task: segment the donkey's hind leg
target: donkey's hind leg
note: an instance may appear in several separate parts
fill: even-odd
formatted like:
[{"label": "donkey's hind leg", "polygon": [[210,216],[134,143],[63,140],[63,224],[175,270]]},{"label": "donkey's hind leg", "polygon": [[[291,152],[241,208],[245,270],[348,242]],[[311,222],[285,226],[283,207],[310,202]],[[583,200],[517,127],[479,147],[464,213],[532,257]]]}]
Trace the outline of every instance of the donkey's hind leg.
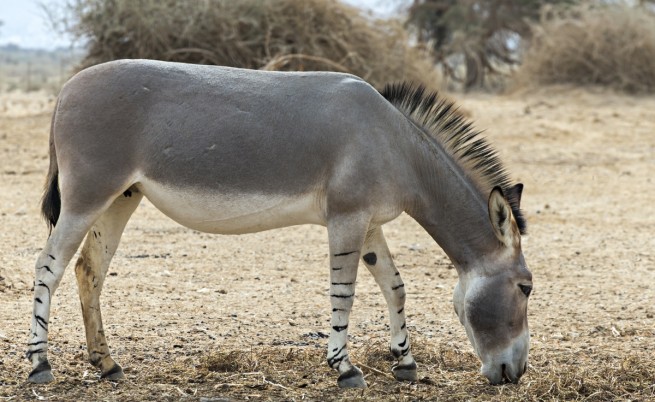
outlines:
[{"label": "donkey's hind leg", "polygon": [[368,232],[362,252],[364,262],[378,284],[385,298],[389,310],[391,337],[390,350],[398,362],[391,368],[396,380],[417,381],[417,366],[411,353],[409,336],[406,326],[404,307],[406,294],[404,284],[394,263],[380,227],[375,227]]},{"label": "donkey's hind leg", "polygon": [[26,357],[32,362],[32,369],[27,380],[33,383],[45,383],[54,380],[47,357],[48,345],[48,327],[51,302],[60,282],[66,267],[76,251],[85,235],[97,217],[102,211],[101,207],[81,213],[73,213],[63,209],[59,219],[37,261],[35,268],[34,299],[30,336]]},{"label": "donkey's hind leg", "polygon": [[111,260],[117,248],[124,229],[127,222],[142,198],[142,194],[134,190],[129,190],[115,200],[108,210],[96,221],[88,233],[75,268],[84,323],[90,363],[101,370],[101,377],[113,380],[117,380],[123,377],[122,367],[111,358],[103,328],[100,304],[99,300],[106,274]]}]

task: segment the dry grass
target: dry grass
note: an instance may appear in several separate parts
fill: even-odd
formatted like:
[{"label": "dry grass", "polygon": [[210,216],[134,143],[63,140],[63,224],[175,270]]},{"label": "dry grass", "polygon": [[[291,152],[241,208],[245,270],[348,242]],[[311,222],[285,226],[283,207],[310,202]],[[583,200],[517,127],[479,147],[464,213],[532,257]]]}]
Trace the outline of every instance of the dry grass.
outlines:
[{"label": "dry grass", "polygon": [[83,60],[82,67],[120,58],[143,58],[268,70],[324,70],[350,72],[363,78],[379,88],[389,81],[407,80],[420,81],[434,88],[437,84],[438,78],[430,59],[419,50],[410,46],[406,32],[398,21],[367,18],[357,9],[335,0],[203,0],[182,1],[128,0],[77,0],[68,9],[66,25],[76,36],[90,38],[87,57]]},{"label": "dry grass", "polygon": [[518,85],[523,86],[559,84],[569,84],[603,86],[632,93],[655,93],[655,20],[655,14],[644,8],[633,8],[622,5],[608,5],[596,7],[580,7],[559,13],[546,14],[541,25],[535,28],[535,36],[524,58],[523,64],[516,76]]},{"label": "dry grass", "polygon": [[163,365],[158,360],[140,371],[126,370],[127,379],[118,383],[101,381],[94,375],[80,377],[78,371],[88,365],[78,356],[61,356],[61,361],[70,361],[68,367],[57,370],[57,382],[47,386],[21,384],[27,373],[21,373],[13,379],[4,373],[0,379],[0,398],[33,399],[34,395],[46,395],[52,400],[177,400],[182,397],[217,398],[290,400],[306,398],[325,401],[346,399],[387,400],[409,399],[416,400],[483,401],[491,400],[514,401],[570,400],[591,401],[624,400],[652,400],[655,396],[655,362],[642,356],[634,355],[623,356],[604,351],[592,355],[579,352],[567,354],[541,349],[533,351],[529,370],[519,385],[489,386],[478,372],[478,360],[472,353],[450,348],[419,337],[414,348],[419,365],[419,383],[398,383],[389,375],[391,362],[384,341],[376,342],[353,352],[353,359],[363,370],[369,386],[366,390],[341,390],[336,387],[336,374],[326,366],[323,348],[259,347],[247,350],[235,350],[179,357]]}]

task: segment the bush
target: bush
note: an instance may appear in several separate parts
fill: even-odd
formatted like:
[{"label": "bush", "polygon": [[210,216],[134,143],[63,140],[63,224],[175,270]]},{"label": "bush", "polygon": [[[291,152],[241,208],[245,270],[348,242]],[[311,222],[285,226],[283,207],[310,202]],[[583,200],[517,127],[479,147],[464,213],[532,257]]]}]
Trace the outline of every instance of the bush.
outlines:
[{"label": "bush", "polygon": [[541,24],[535,28],[535,35],[524,57],[524,61],[516,76],[517,84],[521,86],[559,84],[598,85],[633,93],[655,92],[655,14],[645,7],[630,8],[624,5],[616,4],[596,7],[577,7],[564,12],[545,15]]},{"label": "bush", "polygon": [[363,16],[359,10],[334,0],[191,0],[185,1],[163,0],[77,0],[68,6],[63,21],[69,32],[88,41],[88,53],[82,63],[82,67],[120,58],[144,58],[202,64],[211,64],[247,68],[275,70],[326,70],[350,72],[381,88],[387,81],[407,80],[418,81],[434,87],[438,78],[429,58],[417,49],[410,46],[407,35],[398,21],[374,20]]}]

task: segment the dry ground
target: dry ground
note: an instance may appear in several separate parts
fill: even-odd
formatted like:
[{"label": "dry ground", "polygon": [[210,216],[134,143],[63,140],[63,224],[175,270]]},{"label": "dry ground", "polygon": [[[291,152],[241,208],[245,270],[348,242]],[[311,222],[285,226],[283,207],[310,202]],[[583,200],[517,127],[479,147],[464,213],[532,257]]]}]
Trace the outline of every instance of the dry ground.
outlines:
[{"label": "dry ground", "polygon": [[523,205],[528,217],[530,235],[524,239],[524,253],[536,280],[529,308],[532,342],[530,369],[519,385],[489,387],[478,371],[478,363],[449,302],[457,275],[437,245],[406,215],[384,227],[409,294],[407,310],[421,377],[419,384],[398,384],[389,377],[386,307],[369,273],[361,269],[351,329],[351,352],[364,370],[370,387],[364,391],[338,391],[335,377],[324,361],[329,312],[326,230],[321,227],[305,226],[237,237],[207,235],[179,227],[144,201],[130,222],[106,282],[103,300],[105,328],[115,358],[125,367],[126,379],[118,383],[99,381],[96,371],[87,363],[83,331],[73,269],[67,270],[52,307],[50,356],[57,382],[38,386],[25,383],[30,367],[24,356],[30,318],[33,263],[46,238],[46,227],[39,217],[38,204],[47,164],[47,134],[51,104],[41,96],[1,96],[0,104],[0,400],[211,400],[230,399],[317,400],[360,399],[419,400],[646,400],[655,398],[655,182],[655,98],[557,88],[539,92],[498,96],[480,95],[458,96],[463,107],[495,143],[515,178],[526,184]]}]

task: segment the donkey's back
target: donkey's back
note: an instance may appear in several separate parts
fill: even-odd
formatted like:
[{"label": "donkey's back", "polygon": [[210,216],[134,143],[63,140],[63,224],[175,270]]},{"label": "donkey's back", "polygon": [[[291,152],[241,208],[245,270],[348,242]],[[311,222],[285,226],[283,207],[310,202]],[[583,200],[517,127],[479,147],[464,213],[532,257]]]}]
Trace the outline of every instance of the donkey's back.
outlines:
[{"label": "donkey's back", "polygon": [[[367,190],[367,197],[397,194],[390,181],[379,177],[390,169],[385,164],[399,155],[385,134],[398,112],[364,81],[349,74],[317,72],[305,73],[266,72],[211,66],[202,66],[144,60],[123,60],[104,64],[85,70],[72,79],[62,91],[54,122],[53,138],[60,170],[72,179],[62,181],[62,197],[84,195],[86,202],[102,203],[133,185],[170,217],[193,229],[219,233],[242,233],[302,223],[325,223],[327,196],[355,186]],[[363,200],[343,199],[339,202],[362,204]],[[365,158],[375,149],[376,158]]]}]

